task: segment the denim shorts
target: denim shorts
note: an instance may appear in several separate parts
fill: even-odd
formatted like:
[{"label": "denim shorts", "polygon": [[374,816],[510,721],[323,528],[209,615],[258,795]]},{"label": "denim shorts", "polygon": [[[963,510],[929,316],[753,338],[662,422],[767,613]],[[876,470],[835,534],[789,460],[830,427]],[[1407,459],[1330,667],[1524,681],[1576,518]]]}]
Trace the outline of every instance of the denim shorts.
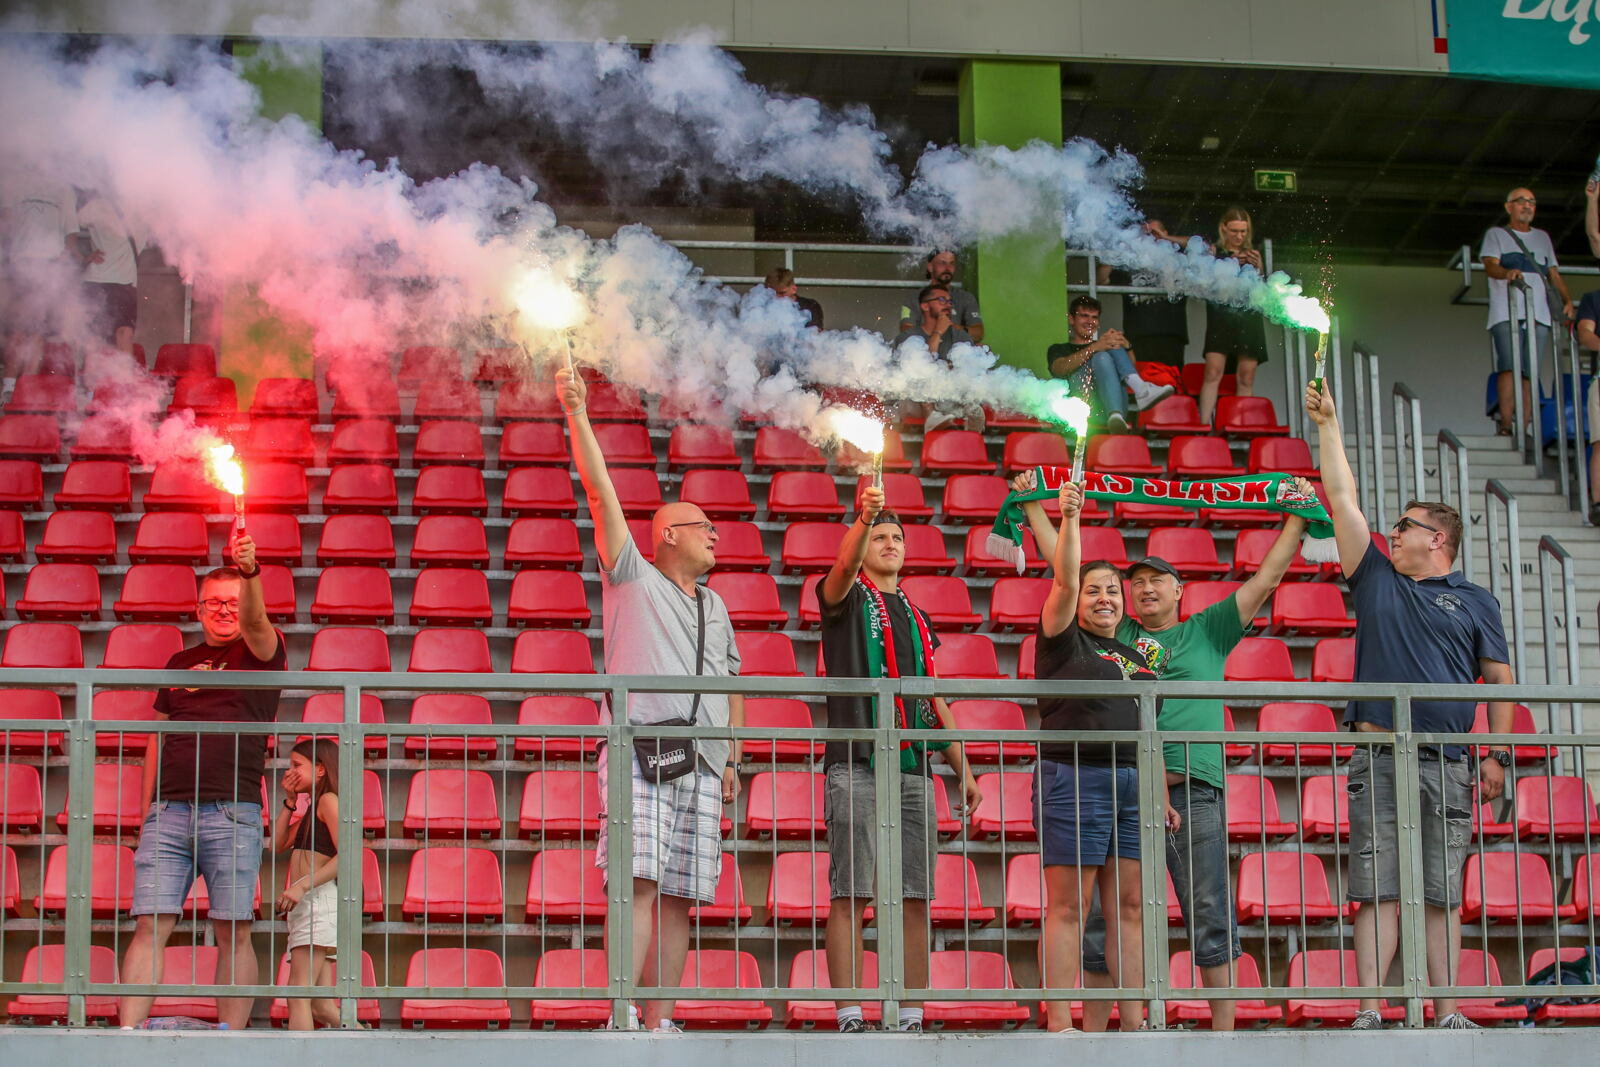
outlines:
[{"label": "denim shorts", "polygon": [[[1520,354],[1523,364],[1523,377],[1529,377],[1530,362],[1536,369],[1549,357],[1553,343],[1551,326],[1535,323],[1535,334],[1537,341],[1537,360],[1530,359],[1526,330],[1522,331],[1518,339],[1522,350]],[[1513,368],[1511,323],[1507,321],[1494,324],[1489,329],[1495,360],[1495,371],[1500,372],[1510,372]]]},{"label": "denim shorts", "polygon": [[[1166,865],[1177,892],[1195,965],[1199,967],[1222,966],[1243,953],[1235,921],[1229,871],[1225,792],[1192,777],[1170,788],[1170,802],[1181,817],[1180,831],[1166,835]],[[1105,921],[1097,901],[1087,918],[1083,941],[1083,968],[1094,973],[1107,973],[1104,952]]]},{"label": "denim shorts", "polygon": [[155,800],[145,821],[135,859],[135,879],[132,915],[179,915],[197,873],[205,878],[210,902],[209,917],[214,920],[252,920],[262,857],[262,811],[260,803],[228,801],[190,802]]},{"label": "denim shorts", "polygon": [[[826,773],[825,814],[829,855],[829,888],[831,899],[871,898],[876,895],[877,796],[874,769],[865,762],[841,762],[829,766]],[[928,900],[934,896],[933,869],[938,845],[932,788],[943,788],[920,773],[897,773],[901,790],[902,898]]]},{"label": "denim shorts", "polygon": [[[1347,899],[1365,903],[1400,899],[1395,767],[1392,749],[1358,747],[1350,761],[1347,787],[1351,833]],[[1476,781],[1469,760],[1442,760],[1433,752],[1419,752],[1420,838],[1424,904],[1451,910],[1461,905],[1464,862],[1468,847]]]},{"label": "denim shorts", "polygon": [[1099,867],[1109,858],[1140,859],[1140,829],[1137,768],[1070,764],[1040,759],[1034,781],[1034,825],[1039,838],[1043,864]]}]

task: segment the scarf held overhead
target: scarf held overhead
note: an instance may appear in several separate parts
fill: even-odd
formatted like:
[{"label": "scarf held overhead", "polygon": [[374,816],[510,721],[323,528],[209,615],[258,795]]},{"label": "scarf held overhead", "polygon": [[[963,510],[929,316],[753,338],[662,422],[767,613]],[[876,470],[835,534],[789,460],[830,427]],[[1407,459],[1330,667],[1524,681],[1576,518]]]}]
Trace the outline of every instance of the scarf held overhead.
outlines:
[{"label": "scarf held overhead", "polygon": [[[858,573],[857,580],[866,594],[863,607],[868,677],[903,677],[903,672],[897,658],[886,600],[883,593],[863,574]],[[913,606],[902,590],[895,591],[914,626],[913,663],[910,667],[912,676],[928,676],[933,658],[931,638],[925,619]],[[928,699],[914,698],[910,702],[916,709],[914,715],[908,714],[906,699],[896,696],[894,702],[899,729],[933,729],[942,726]],[[900,743],[900,769],[904,772],[917,771],[924,748],[939,750],[948,747],[948,742],[914,742],[902,739]]]},{"label": "scarf held overhead", "polygon": [[[1084,497],[1095,500],[1169,505],[1193,509],[1262,510],[1302,516],[1307,522],[1307,536],[1301,551],[1307,562],[1322,563],[1338,560],[1332,520],[1316,496],[1303,493],[1295,486],[1293,476],[1276,472],[1208,480],[1172,481],[1125,475],[1085,472]],[[1023,533],[1024,503],[1054,499],[1070,477],[1070,469],[1063,466],[1040,466],[1031,471],[1034,489],[1009,494],[1003,503],[986,546],[991,555],[1014,562],[1019,574],[1024,570]]]}]

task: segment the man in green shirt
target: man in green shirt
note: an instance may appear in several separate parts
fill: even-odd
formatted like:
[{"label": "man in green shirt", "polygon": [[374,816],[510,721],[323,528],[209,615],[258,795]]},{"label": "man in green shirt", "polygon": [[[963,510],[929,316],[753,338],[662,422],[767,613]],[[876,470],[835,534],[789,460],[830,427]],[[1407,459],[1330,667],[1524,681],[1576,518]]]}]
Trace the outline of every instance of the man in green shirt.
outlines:
[{"label": "man in green shirt", "polygon": [[[1226,787],[1222,745],[1173,743],[1163,746],[1171,803],[1181,816],[1180,831],[1168,835],[1167,862],[1185,918],[1192,958],[1205,987],[1226,987],[1234,984],[1233,962],[1242,952],[1234,922],[1227,847]],[[1223,681],[1225,662],[1292,564],[1306,526],[1303,518],[1291,515],[1256,572],[1228,597],[1180,622],[1183,582],[1175,566],[1157,557],[1147,557],[1129,567],[1130,614],[1119,626],[1116,639],[1140,651],[1153,671],[1166,681]],[[1158,706],[1158,728],[1176,731],[1224,731],[1224,708],[1221,699],[1163,698]],[[1083,948],[1084,981],[1087,987],[1110,987],[1104,958],[1103,921],[1097,906],[1087,919]],[[1055,538],[1041,505],[1029,504],[1028,517],[1041,553],[1048,555]],[[1085,1030],[1104,1030],[1113,1002],[1091,1001],[1085,1003]],[[1216,1030],[1234,1029],[1235,1002],[1219,1000],[1212,1002],[1212,1027]],[[1303,493],[1314,491],[1302,478],[1294,483]]]}]

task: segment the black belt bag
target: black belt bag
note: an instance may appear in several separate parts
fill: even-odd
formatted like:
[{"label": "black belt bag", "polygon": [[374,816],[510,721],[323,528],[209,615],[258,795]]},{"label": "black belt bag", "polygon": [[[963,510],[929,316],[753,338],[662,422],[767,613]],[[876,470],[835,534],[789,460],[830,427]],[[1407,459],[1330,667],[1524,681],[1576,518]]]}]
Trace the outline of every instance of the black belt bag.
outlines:
[{"label": "black belt bag", "polygon": [[[674,780],[693,771],[697,761],[696,741],[691,738],[635,738],[634,750],[637,763],[645,778],[657,784]],[[705,591],[696,589],[698,625],[695,676],[703,674],[706,632]],[[689,719],[675,718],[651,725],[663,726],[692,726],[696,722],[702,695],[697,691],[693,697],[691,712]]]}]

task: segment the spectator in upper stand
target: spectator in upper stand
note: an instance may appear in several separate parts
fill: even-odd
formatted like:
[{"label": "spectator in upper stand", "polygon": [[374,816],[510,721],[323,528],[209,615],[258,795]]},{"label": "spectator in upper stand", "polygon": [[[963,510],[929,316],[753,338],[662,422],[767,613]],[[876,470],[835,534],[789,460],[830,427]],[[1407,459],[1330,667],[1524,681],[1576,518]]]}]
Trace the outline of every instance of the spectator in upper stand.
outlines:
[{"label": "spectator in upper stand", "polygon": [[114,203],[97,191],[85,190],[77,221],[86,240],[75,251],[85,266],[83,279],[93,317],[91,329],[122,352],[132,355],[137,315],[138,255],[142,242],[134,233]]},{"label": "spectator in upper stand", "polygon": [[48,339],[59,331],[61,301],[75,283],[70,248],[72,237],[79,229],[76,193],[70,186],[35,172],[19,169],[0,175],[0,238],[5,246],[10,305],[6,311],[11,340]]},{"label": "spectator in upper stand", "polygon": [[[1256,311],[1208,301],[1204,347],[1205,372],[1198,403],[1200,421],[1210,422],[1213,418],[1221,382],[1225,374],[1234,372],[1237,396],[1251,396],[1258,366],[1268,360],[1264,321]],[[1261,274],[1265,273],[1263,256],[1254,246],[1253,224],[1249,212],[1240,207],[1230,207],[1222,214],[1218,228],[1218,242],[1213,251],[1218,258],[1230,259]]]},{"label": "spectator in upper stand", "polygon": [[[1523,416],[1531,424],[1532,398],[1528,367],[1539,368],[1552,352],[1553,338],[1552,304],[1547,286],[1553,286],[1560,299],[1562,319],[1571,320],[1574,309],[1565,281],[1560,275],[1556,256],[1548,233],[1532,226],[1538,204],[1532,190],[1517,187],[1509,192],[1504,206],[1509,222],[1504,226],[1495,226],[1486,231],[1479,252],[1488,280],[1489,312],[1488,325],[1495,356],[1498,399],[1497,430],[1503,437],[1512,434],[1514,423],[1512,307],[1517,306],[1517,347],[1523,358]],[[1520,295],[1514,302],[1509,294],[1512,285],[1517,285]]]},{"label": "spectator in upper stand", "polygon": [[[922,343],[935,359],[948,364],[950,350],[958,343],[975,344],[975,340],[967,331],[955,323],[952,317],[952,292],[944,285],[935,283],[924,287],[918,294],[919,322],[904,327],[892,344],[897,350],[907,343]],[[968,429],[982,431],[985,425],[985,417],[981,405],[964,405],[949,403],[942,408],[930,404],[919,409],[925,416],[924,432],[930,432],[962,419]]]},{"label": "spectator in upper stand", "polygon": [[1052,377],[1071,381],[1075,392],[1095,398],[1099,415],[1110,432],[1123,433],[1128,429],[1127,396],[1131,392],[1136,410],[1144,410],[1175,391],[1172,385],[1155,386],[1141,377],[1134,366],[1128,339],[1115,328],[1099,331],[1101,305],[1094,297],[1080,296],[1072,300],[1069,311],[1070,340],[1050,346],[1047,351],[1047,366]]},{"label": "spectator in upper stand", "polygon": [[[905,555],[904,530],[895,515],[883,511],[884,490],[870,486],[863,491],[860,510],[841,543],[836,560],[817,588],[824,663],[831,677],[934,677],[933,653],[939,642],[925,614],[915,607],[898,583]],[[860,986],[863,963],[862,923],[876,890],[877,792],[871,744],[832,741],[827,745],[825,809],[829,855],[830,910],[825,933],[829,975],[835,986]],[[917,741],[899,753],[897,776],[901,796],[902,880],[906,986],[912,991],[928,984],[928,905],[933,896],[937,830],[933,790],[945,788],[931,773],[929,746]],[[904,728],[954,727],[945,699],[903,699],[893,708],[877,708],[870,697],[829,696],[828,725],[836,728],[881,725],[889,715]],[[958,741],[943,747],[944,758],[960,778],[962,797],[973,808],[981,798]],[[859,1002],[841,1001],[837,1010],[837,1025],[842,1033],[861,1033],[865,1027]],[[901,1009],[901,1030],[922,1030],[922,1007],[920,1003]]]},{"label": "spectator in upper stand", "polygon": [[[950,318],[953,323],[965,330],[973,343],[982,344],[985,330],[977,298],[968,288],[955,286],[956,258],[954,251],[934,250],[925,258],[925,275],[929,285],[942,287],[949,292],[952,302]],[[911,328],[915,319],[910,309],[902,307],[900,326],[902,332]],[[919,293],[918,304],[922,300]]]},{"label": "spectator in upper stand", "polygon": [[[586,409],[587,387],[580,373],[562,368],[555,375],[558,398],[566,412],[574,460],[588,499],[602,579],[605,673],[621,675],[737,676],[740,658],[726,604],[717,593],[697,581],[715,566],[716,527],[695,504],[680,501],[659,507],[652,519],[654,563],[647,562],[634,542]],[[602,822],[595,861],[608,877],[632,877],[632,937],[628,952],[635,982],[668,988],[679,984],[689,943],[691,905],[715,901],[722,857],[720,827],[723,804],[732,804],[740,787],[736,768],[743,742],[700,737],[693,742],[693,767],[675,777],[663,762],[648,777],[636,757],[625,767],[612,766],[602,748],[599,766],[601,797],[605,797],[608,772],[631,775],[633,855],[610,857],[607,824]],[[634,725],[670,723],[739,728],[744,722],[743,696],[709,693],[633,693],[625,709],[605,708],[607,717],[623,714]],[[643,1018],[646,1027],[663,1032],[678,1032],[671,1015],[674,1000],[649,1000]],[[626,1019],[613,1019],[615,1029],[638,1029],[639,1015],[631,1004]]]},{"label": "spectator in upper stand", "polygon": [[1586,186],[1585,230],[1591,251],[1595,257],[1600,258],[1600,179],[1591,179]]},{"label": "spectator in upper stand", "polygon": [[[1161,363],[1179,370],[1183,366],[1188,339],[1187,300],[1183,295],[1171,296],[1159,294],[1122,294],[1122,332],[1141,361]],[[1097,269],[1098,283],[1122,286],[1151,286],[1157,283],[1156,275],[1145,271],[1128,271],[1102,264]],[[1185,248],[1189,239],[1169,235],[1161,219],[1149,219],[1142,226],[1147,236]]]},{"label": "spectator in upper stand", "polygon": [[813,299],[798,295],[798,288],[793,271],[782,267],[771,269],[767,274],[763,284],[774,292],[778,298],[795,301],[808,317],[808,326],[819,330],[823,329],[823,309],[819,302]]},{"label": "spectator in upper stand", "polygon": [[[1390,531],[1388,556],[1372,542],[1326,384],[1307,386],[1303,404],[1317,426],[1324,501],[1334,526],[1341,571],[1350,590],[1357,627],[1354,681],[1470,686],[1480,677],[1491,686],[1514,683],[1496,597],[1453,569],[1463,529],[1461,516],[1447,504],[1410,501]],[[1460,923],[1464,865],[1475,807],[1500,795],[1511,756],[1506,746],[1490,746],[1474,775],[1469,745],[1421,745],[1419,782],[1404,787],[1420,789],[1420,856],[1428,978],[1435,986],[1459,985]],[[1396,779],[1392,748],[1384,745],[1361,745],[1349,763],[1347,789],[1351,829],[1347,896],[1356,906],[1354,929],[1358,985],[1377,986],[1388,972],[1397,945],[1400,892]],[[1410,725],[1415,732],[1466,734],[1474,727],[1475,701],[1413,700]],[[1345,719],[1353,731],[1386,732],[1394,728],[1394,707],[1384,700],[1351,700]],[[1478,1026],[1458,1011],[1455,997],[1434,997],[1439,1027],[1473,1029]],[[1513,704],[1494,700],[1487,708],[1489,733],[1504,734],[1512,731]],[[1380,999],[1363,999],[1352,1029],[1381,1029]]]},{"label": "spectator in upper stand", "polygon": [[[1600,526],[1600,331],[1600,290],[1594,290],[1585,294],[1579,302],[1576,312],[1576,337],[1579,347],[1590,352],[1590,379],[1586,401],[1587,416],[1589,431],[1589,488],[1591,496],[1589,519],[1592,524]],[[1594,202],[1591,198],[1591,211]]]}]

